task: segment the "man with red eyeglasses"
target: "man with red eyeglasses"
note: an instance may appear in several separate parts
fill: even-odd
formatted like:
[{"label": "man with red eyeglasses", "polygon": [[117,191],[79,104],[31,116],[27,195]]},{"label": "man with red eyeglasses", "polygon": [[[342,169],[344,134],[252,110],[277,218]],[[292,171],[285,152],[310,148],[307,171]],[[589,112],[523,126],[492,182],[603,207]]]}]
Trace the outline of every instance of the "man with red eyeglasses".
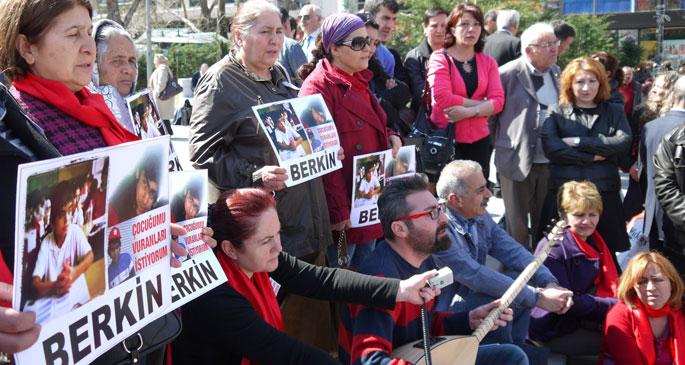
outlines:
[{"label": "man with red eyeglasses", "polygon": [[[436,254],[454,273],[454,284],[443,289],[442,295],[450,298],[438,302],[438,310],[463,311],[470,310],[502,296],[513,282],[511,277],[485,266],[487,254],[494,257],[515,274],[523,270],[534,258],[531,253],[499,227],[486,210],[488,201],[492,194],[488,188],[481,166],[477,162],[466,160],[457,160],[450,162],[442,171],[436,187],[439,198],[447,205],[448,234],[452,243],[449,248]],[[529,286],[523,289],[513,302],[514,320],[505,327],[491,333],[484,338],[483,343],[512,343],[521,347],[527,354],[531,363],[547,363],[545,352],[540,352],[524,343],[527,337],[531,308],[538,306],[548,311],[562,314],[569,310],[572,303],[572,292],[558,286],[558,281],[545,266],[541,266],[531,280]]]},{"label": "man with red eyeglasses", "polygon": [[[358,269],[359,273],[404,279],[415,274],[443,266],[432,254],[447,249],[450,245],[445,205],[439,203],[429,191],[427,179],[416,175],[408,178],[396,180],[386,186],[378,202],[381,223],[386,240],[379,243],[373,252]],[[394,348],[420,339],[421,327],[420,306],[412,304],[399,304],[392,310],[375,308],[362,305],[341,305],[341,323],[339,330],[339,360],[345,364],[386,364],[394,360],[391,354]],[[470,334],[497,303],[493,302],[468,311],[456,313],[436,311],[436,302],[447,298],[439,298],[426,302],[426,311],[430,313],[432,335],[457,334]],[[476,364],[510,364],[515,365],[528,364],[526,355],[515,345],[488,345],[479,347]],[[508,308],[496,322],[494,327],[503,326],[512,319],[512,312]]]}]

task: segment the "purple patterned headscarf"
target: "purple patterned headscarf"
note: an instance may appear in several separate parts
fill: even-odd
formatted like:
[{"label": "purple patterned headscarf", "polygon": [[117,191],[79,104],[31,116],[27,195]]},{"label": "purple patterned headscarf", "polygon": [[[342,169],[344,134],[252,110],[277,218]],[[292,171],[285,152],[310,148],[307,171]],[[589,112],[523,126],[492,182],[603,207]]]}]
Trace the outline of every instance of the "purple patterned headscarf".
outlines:
[{"label": "purple patterned headscarf", "polygon": [[328,53],[332,45],[342,40],[356,30],[365,26],[364,22],[356,15],[345,13],[336,14],[326,17],[322,23],[321,27],[322,39],[322,44],[325,52]]}]

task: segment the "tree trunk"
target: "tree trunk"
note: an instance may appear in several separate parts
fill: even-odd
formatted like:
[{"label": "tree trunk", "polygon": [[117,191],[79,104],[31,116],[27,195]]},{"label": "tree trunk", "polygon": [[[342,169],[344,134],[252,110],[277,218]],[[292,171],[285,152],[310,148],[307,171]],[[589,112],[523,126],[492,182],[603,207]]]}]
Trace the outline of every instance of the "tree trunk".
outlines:
[{"label": "tree trunk", "polygon": [[210,11],[207,0],[200,0],[199,3],[200,3],[201,13],[201,17],[206,21],[208,21],[209,20],[211,16]]},{"label": "tree trunk", "polygon": [[124,28],[128,28],[129,25],[133,17],[133,16],[142,0],[133,0],[133,1],[126,14],[123,20],[122,24]]},{"label": "tree trunk", "polygon": [[122,25],[122,21],[120,15],[120,11],[119,7],[118,2],[117,0],[107,0],[106,2],[107,14],[107,18],[113,20],[118,23]]}]

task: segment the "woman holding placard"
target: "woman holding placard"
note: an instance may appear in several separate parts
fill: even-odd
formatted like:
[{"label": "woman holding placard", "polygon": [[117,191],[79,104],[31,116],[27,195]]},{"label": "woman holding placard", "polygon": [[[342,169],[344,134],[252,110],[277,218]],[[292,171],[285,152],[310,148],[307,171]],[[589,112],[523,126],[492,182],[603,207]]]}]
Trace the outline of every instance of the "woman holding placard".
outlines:
[{"label": "woman holding placard", "polygon": [[285,100],[297,97],[297,89],[289,82],[284,69],[275,64],[284,41],[283,27],[278,8],[264,0],[251,0],[242,3],[233,20],[230,31],[232,44],[229,54],[211,67],[196,88],[192,115],[190,123],[190,159],[194,167],[208,170],[210,185],[210,199],[215,200],[220,191],[244,187],[260,187],[275,194],[278,205],[278,211],[283,227],[282,235],[284,250],[294,256],[301,257],[317,253],[332,242],[329,234],[330,226],[322,181],[317,178],[285,189],[284,181],[288,178],[286,169],[278,166],[278,161],[271,147],[264,129],[260,127],[251,107],[261,104]]},{"label": "woman holding placard", "polygon": [[[347,251],[350,257],[350,266],[357,267],[375,246],[375,240],[383,236],[380,224],[352,229],[350,219],[353,168],[353,156],[382,151],[392,147],[394,157],[402,143],[395,131],[387,129],[386,115],[375,96],[369,91],[369,82],[373,76],[372,72],[367,70],[369,59],[373,56],[369,46],[371,41],[367,34],[364,22],[359,17],[349,14],[335,14],[326,18],[321,25],[321,37],[313,51],[315,58],[314,62],[301,66],[300,76],[304,81],[299,95],[321,94],[333,116],[338,132],[341,145],[348,154],[342,168],[323,177],[330,217],[337,243],[341,239],[339,235],[346,233]],[[338,259],[337,246],[329,246],[327,253],[329,264],[336,266]]]},{"label": "woman holding placard", "polygon": [[247,188],[224,192],[211,210],[209,217],[220,245],[216,251],[217,258],[228,279],[228,283],[221,285],[183,307],[184,330],[173,346],[174,363],[191,364],[340,364],[326,352],[290,337],[284,331],[284,322],[275,294],[282,285],[284,290],[313,298],[371,305],[380,308],[393,308],[396,302],[407,302],[418,304],[431,300],[440,291],[427,288],[426,281],[435,275],[435,271],[419,274],[402,281],[359,274],[351,271],[310,265],[283,252],[281,244],[281,228],[274,198],[264,190]]}]

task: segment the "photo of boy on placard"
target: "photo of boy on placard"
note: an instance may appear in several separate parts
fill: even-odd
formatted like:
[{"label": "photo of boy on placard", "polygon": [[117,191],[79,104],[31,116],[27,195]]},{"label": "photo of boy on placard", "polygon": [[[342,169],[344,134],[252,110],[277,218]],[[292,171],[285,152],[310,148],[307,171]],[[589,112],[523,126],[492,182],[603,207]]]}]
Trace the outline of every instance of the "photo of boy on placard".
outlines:
[{"label": "photo of boy on placard", "polygon": [[21,257],[22,279],[20,306],[23,311],[36,311],[36,322],[41,323],[69,312],[103,293],[105,289],[104,246],[105,222],[105,194],[107,181],[108,159],[104,157],[62,167],[29,177],[26,201],[25,238]]},{"label": "photo of boy on placard", "polygon": [[296,114],[292,112],[292,106],[288,103],[282,103],[280,104],[272,104],[258,110],[258,114],[264,125],[268,136],[276,150],[281,161],[286,161],[306,156],[312,153],[311,145],[304,127]]},{"label": "photo of boy on placard", "polygon": [[354,207],[360,207],[377,204],[376,203],[381,193],[385,182],[383,169],[385,157],[383,153],[358,160],[354,170],[357,172],[357,183],[355,184]]}]

